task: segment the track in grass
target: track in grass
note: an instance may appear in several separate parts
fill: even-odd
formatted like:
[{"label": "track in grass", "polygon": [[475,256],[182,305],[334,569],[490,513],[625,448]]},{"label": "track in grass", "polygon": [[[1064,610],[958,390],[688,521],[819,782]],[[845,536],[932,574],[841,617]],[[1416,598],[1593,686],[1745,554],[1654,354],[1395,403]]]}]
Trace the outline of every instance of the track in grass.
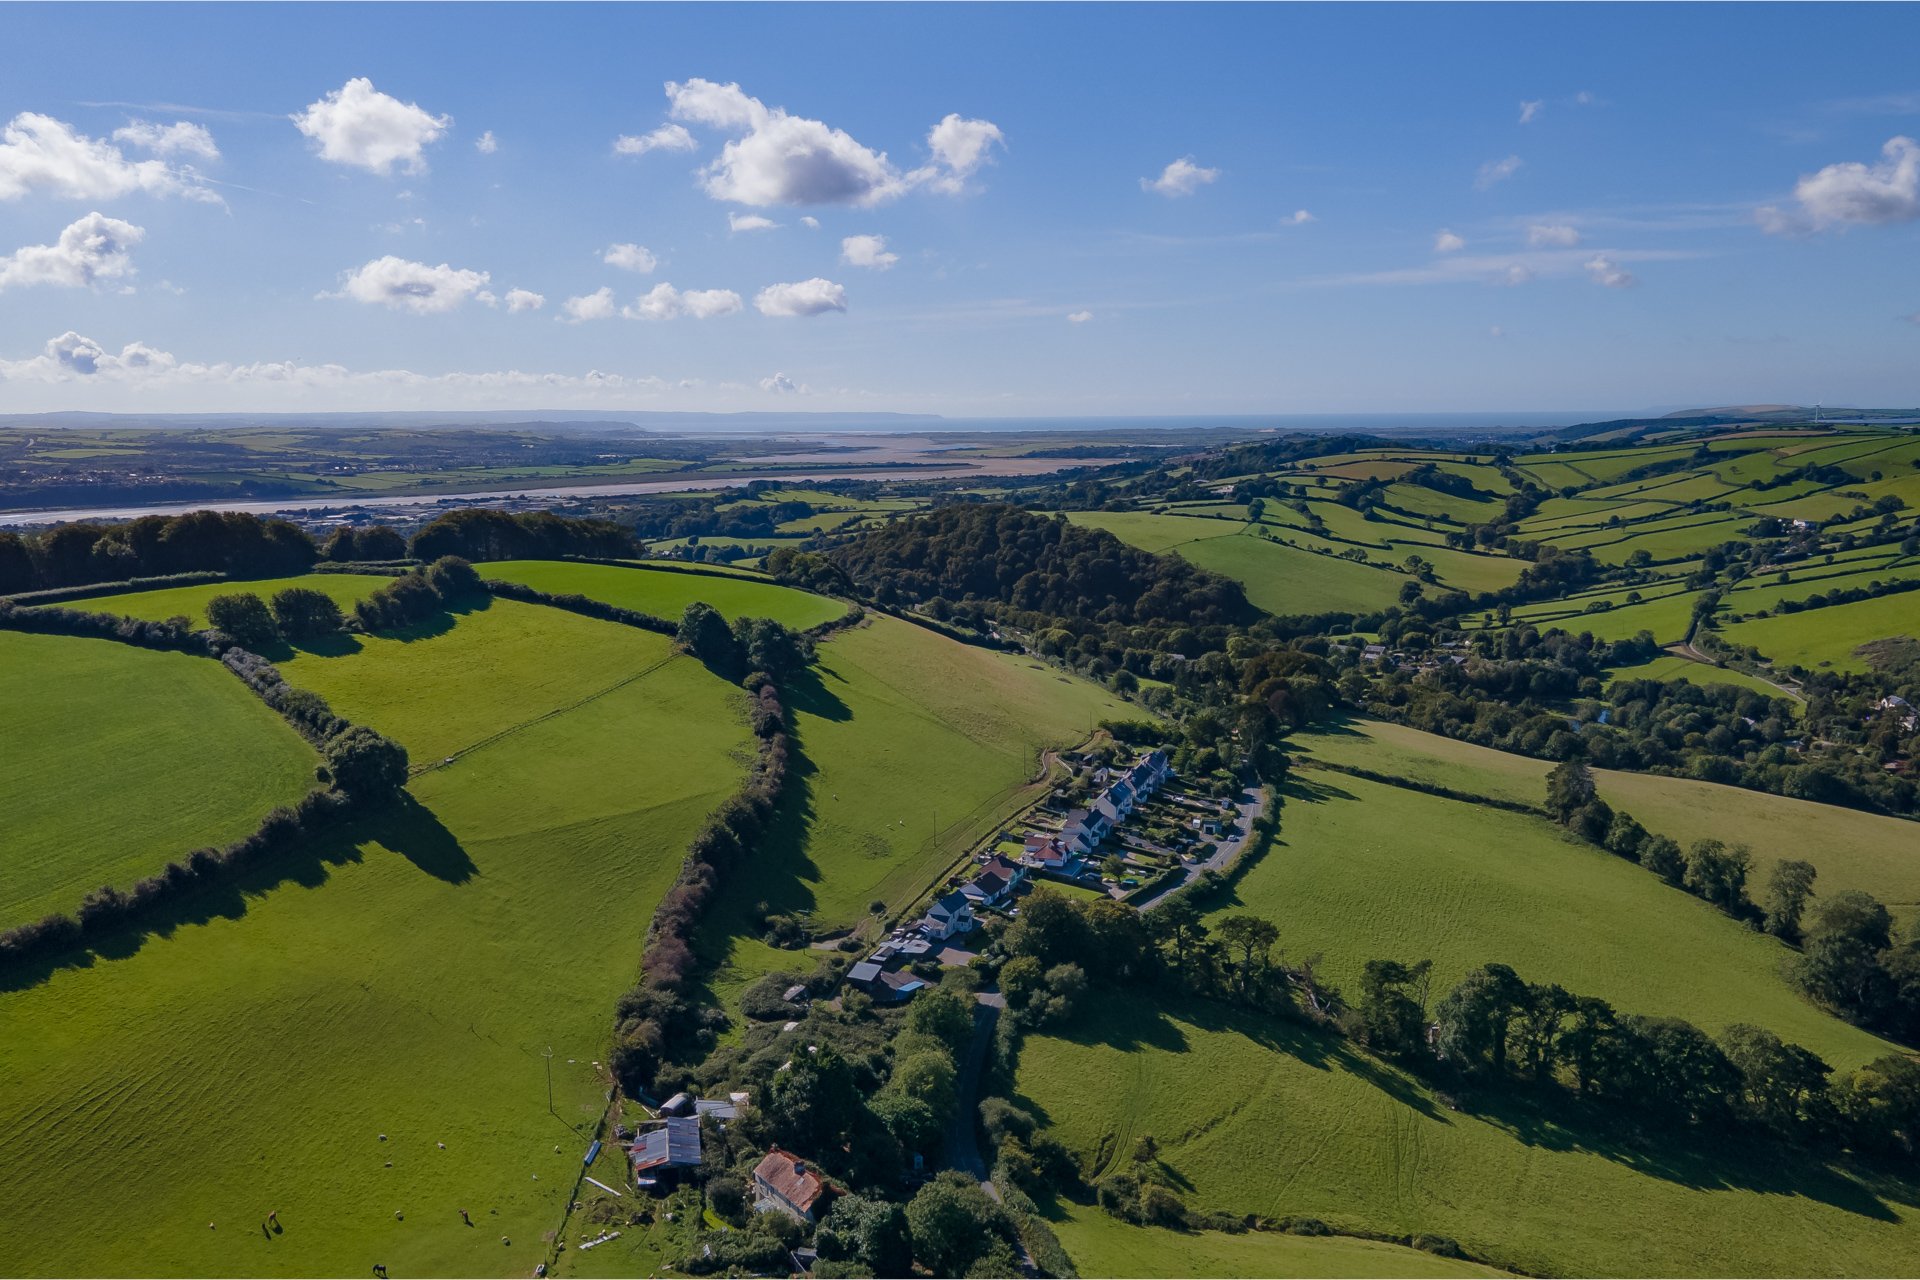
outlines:
[{"label": "track in grass", "polygon": [[[529,719],[529,710],[579,704],[410,783],[412,801],[258,873],[237,888],[190,901],[156,932],[109,946],[90,966],[15,977],[0,994],[0,1261],[7,1274],[275,1275],[364,1274],[377,1261],[399,1274],[526,1275],[543,1257],[607,1086],[592,1064],[605,1046],[613,998],[634,980],[645,925],[703,817],[739,784],[752,751],[740,691],[689,659],[666,662],[667,638],[555,610],[499,601],[411,634],[360,639],[351,651],[294,658],[296,684],[325,689],[338,709],[432,752]],[[582,703],[615,672],[651,668],[647,677]],[[552,1045],[554,1112],[549,1113],[544,1052]],[[277,1209],[281,1234],[262,1224]]]},{"label": "track in grass", "polygon": [[221,845],[252,832],[268,809],[297,801],[313,785],[317,755],[303,740],[221,665],[203,657],[141,649],[113,641],[0,631],[0,730],[9,746],[0,778],[0,930],[58,911],[72,913],[86,893],[107,883],[124,890],[196,848]]}]

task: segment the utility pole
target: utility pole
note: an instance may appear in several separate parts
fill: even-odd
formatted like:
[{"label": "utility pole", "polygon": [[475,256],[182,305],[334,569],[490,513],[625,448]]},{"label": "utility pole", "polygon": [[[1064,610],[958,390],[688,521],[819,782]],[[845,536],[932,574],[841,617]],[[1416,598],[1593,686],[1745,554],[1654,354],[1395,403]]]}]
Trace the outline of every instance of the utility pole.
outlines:
[{"label": "utility pole", "polygon": [[550,1045],[548,1050],[542,1055],[546,1060],[547,1082],[547,1089],[549,1096],[549,1105],[550,1113],[557,1114],[554,1110],[551,1085],[551,1060],[553,1053]]}]

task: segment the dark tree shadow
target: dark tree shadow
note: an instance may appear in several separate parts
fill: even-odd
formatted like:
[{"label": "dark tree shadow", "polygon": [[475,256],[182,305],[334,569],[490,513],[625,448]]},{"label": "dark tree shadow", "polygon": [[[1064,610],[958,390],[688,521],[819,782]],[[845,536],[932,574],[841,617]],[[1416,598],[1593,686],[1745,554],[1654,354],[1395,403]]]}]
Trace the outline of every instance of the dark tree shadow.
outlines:
[{"label": "dark tree shadow", "polygon": [[234,879],[201,887],[166,899],[124,926],[86,939],[80,947],[63,954],[24,961],[0,970],[0,992],[23,990],[42,984],[57,970],[90,968],[99,963],[133,957],[153,938],[167,939],[184,926],[205,925],[216,919],[238,920],[247,914],[251,901],[289,884],[311,889],[325,885],[333,868],[364,861],[362,846],[375,842],[402,855],[422,871],[453,884],[464,884],[478,872],[454,837],[429,810],[404,793],[400,801],[267,854]]}]

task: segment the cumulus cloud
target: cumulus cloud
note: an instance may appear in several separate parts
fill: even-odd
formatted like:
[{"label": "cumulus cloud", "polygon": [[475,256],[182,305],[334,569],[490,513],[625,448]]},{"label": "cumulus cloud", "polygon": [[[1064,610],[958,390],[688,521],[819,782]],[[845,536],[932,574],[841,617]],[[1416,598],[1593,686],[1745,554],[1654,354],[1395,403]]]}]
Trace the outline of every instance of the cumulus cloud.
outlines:
[{"label": "cumulus cloud", "polygon": [[754,305],[762,314],[774,317],[797,317],[818,315],[830,311],[846,311],[845,287],[822,278],[815,277],[802,282],[773,284],[763,289],[755,296]]},{"label": "cumulus cloud", "polygon": [[0,382],[66,384],[95,388],[109,385],[144,393],[184,388],[198,400],[211,388],[241,391],[256,399],[262,395],[298,399],[331,392],[357,392],[389,404],[396,395],[415,393],[419,402],[444,404],[449,395],[461,395],[480,403],[498,403],[509,397],[546,402],[559,395],[588,402],[609,394],[629,397],[637,392],[654,393],[686,389],[700,384],[686,381],[671,382],[655,377],[636,378],[590,370],[585,375],[531,374],[515,370],[427,375],[401,370],[356,372],[339,365],[302,365],[291,362],[222,363],[204,364],[178,360],[171,354],[134,341],[113,354],[89,337],[70,331],[46,342],[41,355],[21,361],[0,360]]},{"label": "cumulus cloud", "polygon": [[626,317],[659,321],[674,319],[684,314],[696,319],[706,319],[742,311],[745,304],[738,293],[723,289],[678,291],[669,283],[661,283],[636,300],[635,305],[622,311]]},{"label": "cumulus cloud", "polygon": [[395,164],[403,164],[407,173],[424,172],[423,148],[442,137],[451,123],[451,116],[435,117],[418,106],[377,91],[369,78],[359,77],[308,106],[305,111],[290,117],[300,132],[316,143],[319,156],[327,161],[363,168],[381,175],[390,175]]},{"label": "cumulus cloud", "polygon": [[1836,163],[1799,179],[1793,192],[1800,209],[1791,213],[1769,205],[1756,210],[1755,218],[1764,231],[1776,234],[1807,234],[1835,226],[1860,225],[1887,225],[1920,219],[1920,142],[1898,135],[1882,145],[1882,162],[1871,166],[1857,162]]},{"label": "cumulus cloud", "polygon": [[739,215],[729,211],[728,218],[730,232],[746,232],[779,228],[780,224],[760,215]]},{"label": "cumulus cloud", "polygon": [[1303,209],[1297,210],[1291,215],[1283,217],[1278,221],[1284,226],[1290,225],[1294,226],[1303,225],[1317,220],[1314,215]]},{"label": "cumulus cloud", "polygon": [[107,199],[142,191],[158,196],[173,195],[220,204],[220,197],[200,184],[200,177],[190,169],[172,167],[160,159],[129,161],[117,146],[79,134],[72,126],[45,115],[23,111],[0,130],[0,200],[18,200],[35,189],[71,199]]},{"label": "cumulus cloud", "polygon": [[1580,233],[1574,227],[1562,224],[1535,224],[1527,228],[1527,245],[1534,248],[1547,247],[1569,248],[1577,246],[1581,239]]},{"label": "cumulus cloud", "polygon": [[1077,324],[1081,324],[1086,322],[1092,318],[1092,312],[1083,310],[1078,312],[1070,313],[1067,317],[1070,323]]},{"label": "cumulus cloud", "polygon": [[842,263],[884,271],[888,269],[898,261],[898,255],[886,251],[886,238],[878,235],[855,235],[842,239]]},{"label": "cumulus cloud", "polygon": [[488,129],[475,143],[476,150],[483,154],[492,154],[498,151],[498,142],[493,132]]},{"label": "cumulus cloud", "polygon": [[566,321],[572,323],[611,318],[615,313],[613,290],[609,287],[604,286],[592,294],[569,298],[563,305]]},{"label": "cumulus cloud", "polygon": [[841,205],[869,208],[892,200],[919,186],[959,195],[967,179],[987,160],[991,144],[1004,140],[1000,130],[989,122],[949,115],[930,130],[926,140],[934,162],[903,174],[885,156],[820,121],[791,115],[745,94],[737,83],[723,84],[697,78],[666,84],[671,116],[744,135],[725,144],[719,157],[701,171],[703,187],[712,198],[757,207],[780,205]]},{"label": "cumulus cloud", "polygon": [[1433,247],[1435,252],[1442,253],[1454,252],[1465,248],[1467,241],[1453,233],[1448,229],[1443,228],[1436,234]]},{"label": "cumulus cloud", "polygon": [[1523,160],[1516,155],[1510,155],[1504,159],[1485,163],[1480,167],[1474,183],[1475,189],[1484,191],[1509,177],[1523,165]]},{"label": "cumulus cloud", "polygon": [[651,273],[659,265],[655,255],[637,244],[613,244],[603,255],[603,263],[642,274]]},{"label": "cumulus cloud", "polygon": [[444,263],[434,267],[388,254],[346,274],[341,291],[333,294],[322,293],[319,297],[342,297],[421,315],[455,310],[480,293],[491,277],[485,272],[454,269]]},{"label": "cumulus cloud", "polygon": [[795,393],[801,390],[785,373],[781,372],[760,381],[760,385],[763,390],[776,393]]},{"label": "cumulus cloud", "polygon": [[1533,101],[1521,101],[1519,123],[1525,125],[1536,119],[1544,108],[1544,100],[1537,100]]},{"label": "cumulus cloud", "polygon": [[990,147],[997,142],[1004,147],[1004,134],[998,127],[985,120],[965,119],[953,112],[929,131],[926,142],[937,163],[931,170],[918,170],[910,179],[919,174],[931,189],[948,194],[962,194],[966,179],[991,159]]},{"label": "cumulus cloud", "polygon": [[509,312],[533,311],[543,308],[546,300],[544,296],[528,290],[516,288],[508,291],[505,298]]},{"label": "cumulus cloud", "polygon": [[802,224],[810,228],[817,229],[821,226],[818,220],[810,216],[803,216],[800,220]]},{"label": "cumulus cloud", "polygon": [[107,279],[120,278],[133,272],[128,249],[144,237],[143,228],[93,212],[66,227],[54,245],[25,246],[0,260],[0,290],[41,284],[76,288],[93,287]]},{"label": "cumulus cloud", "polygon": [[641,155],[653,150],[696,150],[698,145],[688,130],[678,124],[666,124],[644,135],[621,135],[616,138],[614,149],[618,154],[631,155]]},{"label": "cumulus cloud", "polygon": [[1584,268],[1595,283],[1609,288],[1624,289],[1633,287],[1639,281],[1632,273],[1621,268],[1604,255],[1598,255],[1583,264]]},{"label": "cumulus cloud", "polygon": [[1159,193],[1170,198],[1191,195],[1201,185],[1216,181],[1221,170],[1199,167],[1190,156],[1170,162],[1157,179],[1140,178],[1140,184],[1143,190]]},{"label": "cumulus cloud", "polygon": [[201,125],[183,121],[164,126],[136,119],[112,134],[115,140],[142,147],[159,155],[190,153],[209,160],[218,159],[220,154],[208,129]]}]

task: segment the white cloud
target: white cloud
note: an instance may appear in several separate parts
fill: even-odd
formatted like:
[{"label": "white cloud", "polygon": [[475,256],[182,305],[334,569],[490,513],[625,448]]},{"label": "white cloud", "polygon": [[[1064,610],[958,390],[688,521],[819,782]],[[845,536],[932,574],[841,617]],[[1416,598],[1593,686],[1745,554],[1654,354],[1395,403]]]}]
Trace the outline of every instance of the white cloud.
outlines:
[{"label": "white cloud", "polygon": [[603,263],[623,269],[643,274],[651,273],[659,265],[656,256],[643,247],[636,244],[614,244],[608,248],[603,257]]},{"label": "white cloud", "polygon": [[1170,162],[1157,179],[1140,178],[1140,184],[1143,190],[1157,192],[1170,198],[1190,195],[1201,185],[1216,181],[1221,170],[1199,167],[1190,156]]},{"label": "white cloud", "polygon": [[1792,214],[1771,206],[1758,209],[1754,216],[1764,231],[1777,234],[1806,234],[1838,225],[1887,225],[1920,219],[1920,142],[1898,135],[1882,145],[1883,162],[1870,166],[1857,162],[1836,163],[1799,179],[1793,193],[1801,208]]},{"label": "white cloud", "polygon": [[455,310],[479,293],[489,281],[489,273],[454,269],[444,263],[436,267],[388,254],[346,274],[341,291],[333,294],[322,293],[319,297],[343,297],[366,303],[375,303],[421,315]]},{"label": "white cloud", "polygon": [[725,289],[678,291],[669,283],[661,283],[637,299],[634,306],[623,310],[622,314],[629,318],[656,320],[670,320],[684,314],[696,319],[706,319],[736,313],[744,309],[744,303],[739,294]]},{"label": "white cloud", "polygon": [[220,154],[208,129],[201,125],[182,121],[169,126],[159,125],[137,119],[112,134],[114,139],[144,148],[162,156],[184,152],[195,154],[209,160],[218,159]]},{"label": "white cloud", "polygon": [[1537,100],[1533,101],[1521,101],[1519,123],[1524,125],[1529,123],[1538,117],[1544,106],[1544,100]]},{"label": "white cloud", "polygon": [[730,232],[746,232],[779,228],[780,224],[760,215],[739,215],[729,211],[728,218]]},{"label": "white cloud", "polygon": [[1533,269],[1523,264],[1510,264],[1492,278],[1489,283],[1511,287],[1515,287],[1529,282],[1534,276]]},{"label": "white cloud", "polygon": [[1525,163],[1516,155],[1511,155],[1502,160],[1487,162],[1480,167],[1474,183],[1475,189],[1484,191],[1510,176]]},{"label": "white cloud", "polygon": [[898,262],[898,255],[886,251],[886,238],[878,235],[857,235],[844,238],[842,242],[842,263],[885,271]]},{"label": "white cloud", "polygon": [[923,180],[934,190],[947,194],[960,194],[964,189],[965,180],[990,160],[990,148],[995,142],[1004,146],[1004,134],[998,127],[984,120],[967,120],[954,113],[948,115],[928,132],[926,144],[937,160],[933,170],[916,170],[908,179],[924,174]]},{"label": "white cloud", "polygon": [[1067,318],[1072,324],[1081,324],[1086,322],[1092,318],[1092,313],[1089,311],[1081,311],[1069,314]]},{"label": "white cloud", "polygon": [[1598,255],[1582,265],[1596,284],[1615,289],[1624,289],[1633,287],[1638,281],[1636,276],[1618,266],[1604,255]]},{"label": "white cloud", "polygon": [[475,143],[476,150],[483,154],[492,154],[498,151],[498,142],[493,132],[488,129]]},{"label": "white cloud", "polygon": [[0,360],[0,382],[70,384],[91,389],[111,385],[144,395],[179,388],[201,403],[210,388],[298,403],[331,393],[359,392],[356,402],[391,403],[395,396],[411,393],[416,404],[444,404],[449,396],[460,396],[480,404],[498,404],[512,397],[543,404],[560,395],[588,403],[609,395],[629,399],[636,393],[658,394],[703,385],[692,381],[671,382],[655,377],[638,378],[589,370],[585,375],[531,374],[516,370],[425,375],[403,370],[356,372],[339,365],[301,365],[293,362],[189,363],[139,342],[126,344],[116,355],[88,337],[70,331],[46,343],[40,356],[20,361]]},{"label": "white cloud", "polygon": [[1582,238],[1576,228],[1562,224],[1536,224],[1528,227],[1527,234],[1527,245],[1534,248],[1547,247],[1571,248],[1578,245]]},{"label": "white cloud", "polygon": [[45,115],[25,112],[16,115],[0,132],[0,200],[18,200],[34,189],[73,199],[107,199],[141,191],[158,196],[173,194],[213,203],[222,203],[217,195],[200,184],[199,176],[189,168],[174,168],[160,160],[128,161],[117,146],[79,134],[69,125]]},{"label": "white cloud", "polygon": [[764,315],[776,317],[797,317],[818,315],[830,311],[847,311],[845,287],[818,277],[801,282],[773,284],[763,289],[755,296],[754,304]]},{"label": "white cloud", "polygon": [[613,146],[616,153],[627,155],[641,155],[652,150],[696,150],[697,143],[685,128],[676,124],[666,124],[645,135],[620,135]]},{"label": "white cloud", "polygon": [[670,82],[665,87],[673,117],[746,135],[726,143],[719,157],[702,170],[704,190],[713,198],[755,207],[782,205],[844,205],[869,208],[893,200],[920,185],[948,194],[961,194],[966,179],[986,160],[991,143],[1004,140],[1000,130],[989,122],[949,115],[930,131],[926,140],[935,162],[903,174],[880,153],[820,121],[790,115],[745,94],[736,82],[723,85],[695,77],[684,83]]},{"label": "white cloud", "polygon": [[1285,226],[1289,225],[1296,226],[1318,221],[1313,214],[1303,209],[1295,211],[1292,215],[1282,217],[1279,221],[1281,225]]},{"label": "white cloud", "polygon": [[800,220],[802,224],[814,229],[818,229],[821,225],[818,220],[810,216],[803,216]]},{"label": "white cloud", "polygon": [[1598,100],[1594,94],[1588,91],[1580,91],[1575,96],[1575,101],[1583,105],[1596,103]]},{"label": "white cloud", "polygon": [[567,313],[564,319],[572,323],[611,318],[615,313],[613,290],[609,287],[604,286],[592,294],[569,298],[563,305],[563,310]]},{"label": "white cloud", "polygon": [[143,228],[93,212],[69,225],[61,233],[56,244],[23,247],[0,260],[0,290],[42,284],[66,287],[93,287],[102,280],[120,278],[134,271],[127,250],[145,236]]},{"label": "white cloud", "polygon": [[789,377],[782,372],[761,380],[759,384],[763,390],[776,393],[795,393],[801,390]]},{"label": "white cloud", "polygon": [[369,78],[359,77],[308,106],[305,111],[291,117],[299,131],[318,144],[318,155],[327,161],[359,167],[388,176],[396,163],[403,163],[408,174],[425,170],[422,148],[443,136],[451,122],[451,116],[435,117],[419,107],[377,91]]},{"label": "white cloud", "polygon": [[[1698,254],[1675,250],[1586,250],[1543,249],[1503,255],[1456,255],[1437,258],[1417,267],[1322,278],[1308,283],[1316,285],[1394,285],[1469,284],[1512,286],[1535,280],[1575,277],[1584,271],[1599,279],[1592,262],[1603,261],[1609,274],[1632,279],[1617,263],[1690,259]],[[1627,287],[1623,281],[1612,287]]]},{"label": "white cloud", "polygon": [[1434,252],[1441,253],[1455,252],[1466,247],[1467,242],[1444,227],[1435,237],[1433,248]]},{"label": "white cloud", "polygon": [[1488,331],[1488,336],[1495,339],[1503,339],[1505,336],[1503,329],[1499,326],[1492,326]]},{"label": "white cloud", "polygon": [[546,300],[544,296],[528,290],[516,288],[508,291],[506,295],[507,308],[510,313],[543,309]]}]

